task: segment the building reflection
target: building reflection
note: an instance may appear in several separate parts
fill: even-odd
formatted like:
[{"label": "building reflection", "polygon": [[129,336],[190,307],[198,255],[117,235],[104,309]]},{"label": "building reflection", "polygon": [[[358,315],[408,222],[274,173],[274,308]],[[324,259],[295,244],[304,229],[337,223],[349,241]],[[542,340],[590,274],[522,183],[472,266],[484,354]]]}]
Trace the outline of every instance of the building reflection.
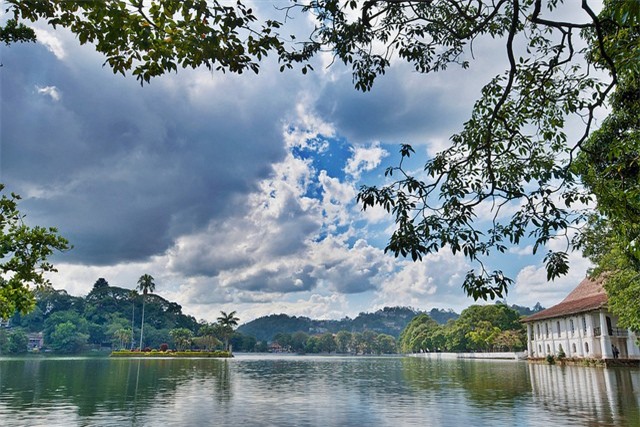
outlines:
[{"label": "building reflection", "polygon": [[[565,424],[588,425],[609,425],[618,426],[639,425],[640,421],[640,371],[636,369],[624,368],[596,368],[590,367],[529,364],[528,368],[531,382],[534,404],[538,407],[546,409],[565,416]],[[589,420],[589,424],[584,423]]]}]

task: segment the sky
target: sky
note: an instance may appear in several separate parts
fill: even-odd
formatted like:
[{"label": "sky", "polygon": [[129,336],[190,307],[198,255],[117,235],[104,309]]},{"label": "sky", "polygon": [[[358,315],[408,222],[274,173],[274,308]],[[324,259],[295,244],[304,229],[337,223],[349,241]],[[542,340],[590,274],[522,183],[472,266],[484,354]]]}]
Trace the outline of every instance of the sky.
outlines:
[{"label": "sky", "polygon": [[[99,277],[113,285],[133,289],[142,273],[154,276],[158,295],[181,304],[184,313],[213,322],[221,311],[236,311],[241,323],[270,314],[283,313],[320,319],[338,319],[397,305],[423,310],[436,308],[460,311],[475,302],[460,288],[466,272],[475,267],[446,248],[415,262],[383,253],[393,223],[381,209],[362,210],[355,200],[360,185],[382,185],[386,167],[397,165],[400,143],[412,143],[416,152],[412,166],[418,172],[428,158],[448,145],[449,137],[461,129],[484,82],[502,71],[507,57],[500,45],[477,43],[470,70],[451,69],[436,75],[423,75],[398,62],[366,94],[354,90],[350,70],[321,56],[314,65],[315,71],[303,75],[298,71],[279,72],[273,60],[265,61],[259,74],[221,74],[202,69],[181,71],[155,79],[143,87],[131,76],[114,75],[91,46],[80,46],[72,34],[37,23],[39,43],[1,46],[0,183],[22,196],[20,208],[28,225],[55,226],[74,248],[51,258],[59,272],[48,276],[54,287],[84,297]],[[505,301],[531,307],[538,302],[547,307],[559,302],[580,282],[590,264],[577,253],[571,254],[570,274],[549,283],[540,256],[533,256],[526,243],[488,261],[516,281]]]}]

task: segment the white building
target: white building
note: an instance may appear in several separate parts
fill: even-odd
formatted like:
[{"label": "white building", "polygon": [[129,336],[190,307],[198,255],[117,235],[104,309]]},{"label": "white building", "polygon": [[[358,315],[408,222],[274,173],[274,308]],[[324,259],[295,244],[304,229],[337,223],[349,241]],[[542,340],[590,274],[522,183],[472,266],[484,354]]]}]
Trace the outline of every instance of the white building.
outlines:
[{"label": "white building", "polygon": [[587,278],[580,283],[562,302],[528,317],[523,320],[527,327],[527,353],[529,358],[543,358],[550,354],[556,356],[563,351],[568,358],[611,359],[640,359],[640,349],[637,343],[637,336],[631,330],[618,328],[618,319],[607,310],[607,296],[603,287],[602,279],[594,280]]}]

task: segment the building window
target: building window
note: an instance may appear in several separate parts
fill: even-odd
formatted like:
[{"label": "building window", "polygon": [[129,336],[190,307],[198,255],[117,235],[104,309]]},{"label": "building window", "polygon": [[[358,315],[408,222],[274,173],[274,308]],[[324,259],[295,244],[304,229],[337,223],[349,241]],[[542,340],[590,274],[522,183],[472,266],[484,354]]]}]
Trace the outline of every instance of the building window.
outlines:
[{"label": "building window", "polygon": [[548,323],[545,323],[545,334],[546,338],[549,338],[549,328]]},{"label": "building window", "polygon": [[587,353],[588,355],[589,351],[589,346],[587,342],[585,342],[584,345],[585,349],[585,353]]},{"label": "building window", "polygon": [[574,323],[573,319],[570,319],[570,325],[571,335],[573,336],[575,332]]},{"label": "building window", "polygon": [[546,348],[547,350],[547,354],[550,354],[551,353],[549,344],[547,344]]},{"label": "building window", "polygon": [[557,333],[560,338],[561,335],[561,330],[560,323],[558,320],[556,325],[557,327]]},{"label": "building window", "polygon": [[587,329],[586,318],[585,316],[582,316],[583,331],[585,335],[587,333]]},{"label": "building window", "polygon": [[542,348],[540,344],[538,346],[538,350],[539,354],[542,354]]},{"label": "building window", "polygon": [[574,342],[572,345],[572,355],[575,355],[577,352],[576,344]]},{"label": "building window", "polygon": [[537,334],[537,338],[540,339],[540,324],[536,324]]}]

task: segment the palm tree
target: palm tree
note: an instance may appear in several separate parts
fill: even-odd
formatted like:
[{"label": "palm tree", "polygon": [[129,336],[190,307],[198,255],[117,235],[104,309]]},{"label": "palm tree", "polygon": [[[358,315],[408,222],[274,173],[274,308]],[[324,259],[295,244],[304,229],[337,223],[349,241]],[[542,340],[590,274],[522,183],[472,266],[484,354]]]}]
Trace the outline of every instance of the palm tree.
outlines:
[{"label": "palm tree", "polygon": [[225,350],[229,351],[229,339],[233,332],[233,327],[238,325],[239,318],[235,317],[236,311],[233,311],[228,314],[221,310],[221,316],[216,319],[218,323],[221,327],[223,334],[225,345]]},{"label": "palm tree", "polygon": [[118,348],[119,349],[124,349],[126,341],[128,340],[129,336],[129,330],[124,328],[120,328],[114,332],[113,337],[114,339],[118,340],[119,344],[120,344]]},{"label": "palm tree", "polygon": [[140,344],[140,350],[144,349],[143,348],[143,335],[144,321],[145,301],[145,297],[149,292],[152,293],[155,289],[154,279],[150,274],[145,274],[140,277],[138,281],[138,285],[137,289],[143,293],[143,306],[141,323]]}]

